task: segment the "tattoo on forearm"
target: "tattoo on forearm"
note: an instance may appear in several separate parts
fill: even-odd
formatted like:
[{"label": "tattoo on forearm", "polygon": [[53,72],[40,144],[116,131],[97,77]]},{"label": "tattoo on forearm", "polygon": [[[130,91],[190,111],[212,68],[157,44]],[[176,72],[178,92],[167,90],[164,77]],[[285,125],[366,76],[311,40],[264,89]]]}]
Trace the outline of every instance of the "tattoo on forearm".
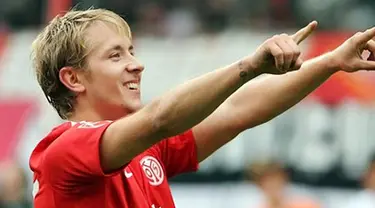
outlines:
[{"label": "tattoo on forearm", "polygon": [[239,75],[243,82],[245,83],[247,81],[248,77],[248,72],[246,70],[245,68],[244,70],[243,61],[241,60],[238,65],[240,71]]}]

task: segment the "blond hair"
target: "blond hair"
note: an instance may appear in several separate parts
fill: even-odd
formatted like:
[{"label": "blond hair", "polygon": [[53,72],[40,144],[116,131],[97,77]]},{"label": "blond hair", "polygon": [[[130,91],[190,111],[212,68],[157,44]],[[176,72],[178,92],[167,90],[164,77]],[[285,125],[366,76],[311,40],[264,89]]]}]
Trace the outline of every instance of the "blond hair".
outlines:
[{"label": "blond hair", "polygon": [[264,160],[262,161],[257,161],[253,162],[250,166],[247,167],[247,177],[251,178],[254,182],[258,183],[263,177],[269,174],[276,173],[283,173],[286,171],[283,166],[282,164],[275,160]]},{"label": "blond hair", "polygon": [[94,22],[99,21],[111,24],[117,29],[119,33],[125,35],[131,39],[131,34],[130,27],[123,18],[111,11],[103,9],[90,9],[84,11],[72,10],[61,16],[56,16],[44,29],[37,37],[32,46],[32,54],[33,64],[36,71],[37,79],[48,101],[56,110],[61,118],[67,119],[73,111],[73,107],[76,95],[65,86],[59,79],[59,72],[62,67],[71,67],[77,70],[83,70],[86,65],[86,58],[89,52],[88,40],[85,39],[85,33],[87,29]]}]

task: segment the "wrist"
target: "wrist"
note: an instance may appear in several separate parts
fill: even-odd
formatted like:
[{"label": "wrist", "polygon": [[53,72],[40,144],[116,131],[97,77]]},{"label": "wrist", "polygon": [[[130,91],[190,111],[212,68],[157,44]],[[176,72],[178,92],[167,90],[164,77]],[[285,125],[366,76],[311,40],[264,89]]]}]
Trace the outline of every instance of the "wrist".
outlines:
[{"label": "wrist", "polygon": [[333,52],[329,52],[321,56],[321,60],[324,65],[324,68],[328,70],[329,72],[333,74],[341,70],[339,62],[337,59],[337,58]]},{"label": "wrist", "polygon": [[259,69],[259,64],[258,64],[254,61],[253,56],[248,56],[241,60],[240,61],[242,65],[243,69],[244,70],[248,73],[249,77],[249,79],[252,79],[264,73],[263,72],[260,67]]}]

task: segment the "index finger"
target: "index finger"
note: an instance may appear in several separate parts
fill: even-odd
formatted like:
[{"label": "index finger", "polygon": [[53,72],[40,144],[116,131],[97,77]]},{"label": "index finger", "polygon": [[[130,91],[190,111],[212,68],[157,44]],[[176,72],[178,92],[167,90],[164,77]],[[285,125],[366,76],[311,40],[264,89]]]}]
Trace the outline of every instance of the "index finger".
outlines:
[{"label": "index finger", "polygon": [[291,36],[292,39],[298,44],[299,44],[309,36],[315,29],[318,23],[316,22],[318,21],[312,21],[305,27],[301,29]]},{"label": "index finger", "polygon": [[375,37],[375,27],[372,28],[367,30],[358,36],[358,41],[360,44],[364,44],[371,40],[371,39]]}]

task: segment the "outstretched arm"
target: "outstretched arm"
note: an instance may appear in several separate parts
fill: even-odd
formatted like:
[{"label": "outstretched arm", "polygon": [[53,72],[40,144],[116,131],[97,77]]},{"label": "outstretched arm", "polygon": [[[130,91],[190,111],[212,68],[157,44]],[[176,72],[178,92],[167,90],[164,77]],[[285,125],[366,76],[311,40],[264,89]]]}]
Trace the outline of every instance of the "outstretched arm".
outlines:
[{"label": "outstretched arm", "polygon": [[360,69],[371,70],[375,70],[375,62],[362,60],[361,55],[364,48],[375,53],[375,43],[370,39],[375,36],[375,28],[362,33],[358,33],[348,40],[341,46],[334,51],[321,56],[306,62],[302,66],[300,70],[292,72],[279,76],[270,75],[250,82],[243,86],[228,98],[217,110],[201,123],[193,128],[198,150],[198,160],[202,161],[219,148],[228,142],[243,131],[266,122],[277,116],[293,106],[300,101],[320,85],[332,75],[340,69],[348,72],[352,72]]},{"label": "outstretched arm", "polygon": [[[104,171],[109,172],[122,166],[127,163],[134,157],[162,139],[180,134],[198,124],[208,116],[241,86],[251,79],[262,73],[267,72],[277,74],[283,74],[290,70],[298,70],[303,62],[300,60],[298,51],[291,50],[291,47],[284,43],[285,39],[291,41],[291,37],[285,37],[281,39],[272,38],[268,40],[259,47],[253,55],[246,57],[235,63],[199,77],[188,82],[172,90],[149,104],[139,111],[131,115],[116,121],[110,125],[103,135],[100,148],[101,163]],[[310,25],[296,33],[293,37],[299,43],[308,36],[316,26],[315,21]],[[291,62],[295,62],[294,66],[290,68]]]}]

